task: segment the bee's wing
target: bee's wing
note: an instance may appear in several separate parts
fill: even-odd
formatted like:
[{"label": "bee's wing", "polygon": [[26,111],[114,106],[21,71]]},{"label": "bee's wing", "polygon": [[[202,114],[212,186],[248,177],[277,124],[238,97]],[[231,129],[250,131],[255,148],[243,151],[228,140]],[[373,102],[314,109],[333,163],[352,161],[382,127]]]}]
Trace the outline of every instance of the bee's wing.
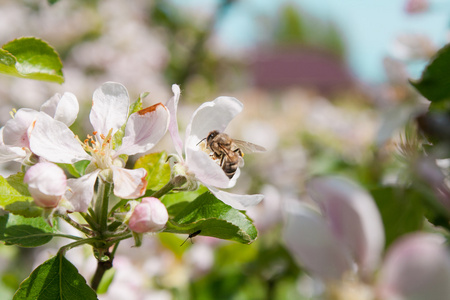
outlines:
[{"label": "bee's wing", "polygon": [[244,160],[242,156],[239,156],[238,166],[241,167],[245,166],[244,165]]},{"label": "bee's wing", "polygon": [[234,144],[235,144],[236,148],[238,148],[244,153],[261,152],[265,152],[266,150],[264,147],[248,142],[240,140],[233,140]]}]

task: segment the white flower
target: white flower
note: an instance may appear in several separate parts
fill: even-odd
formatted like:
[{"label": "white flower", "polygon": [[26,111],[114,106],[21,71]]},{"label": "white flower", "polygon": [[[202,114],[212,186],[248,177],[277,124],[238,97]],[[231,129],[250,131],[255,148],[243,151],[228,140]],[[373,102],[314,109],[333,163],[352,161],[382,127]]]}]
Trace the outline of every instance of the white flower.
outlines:
[{"label": "white flower", "polygon": [[177,165],[181,166],[187,176],[189,181],[195,180],[200,182],[204,185],[219,199],[225,203],[237,209],[241,209],[258,204],[263,199],[263,195],[258,194],[254,195],[239,195],[226,192],[217,188],[230,188],[234,186],[240,174],[239,168],[231,179],[227,176],[218,163],[199,147],[199,143],[202,139],[206,138],[211,131],[216,130],[220,132],[224,131],[228,124],[236,115],[242,111],[243,105],[237,99],[230,97],[220,97],[210,102],[203,103],[194,113],[186,129],[184,149],[185,158],[183,161],[183,143],[179,134],[176,115],[180,92],[179,86],[173,84],[172,89],[174,96],[168,101],[166,105],[171,114],[169,130],[177,152],[179,156]]},{"label": "white flower", "polygon": [[286,226],[284,232],[284,237],[287,245],[296,260],[314,275],[325,281],[340,280],[345,275],[351,273],[359,274],[364,278],[370,276],[378,264],[384,245],[384,234],[382,221],[378,210],[371,196],[364,190],[352,182],[341,178],[333,177],[324,177],[311,180],[308,185],[309,196],[320,206],[320,213],[305,204],[300,204],[296,207],[291,205]]},{"label": "white flower", "polygon": [[[90,164],[86,170],[87,174],[79,178],[68,180],[69,189],[65,196],[73,206],[73,211],[86,211],[94,194],[94,186],[98,175],[102,172],[102,177],[114,183],[114,194],[121,198],[134,199],[143,195],[147,184],[145,178],[147,172],[143,169],[128,170],[124,168],[124,162],[118,155],[132,155],[148,151],[160,140],[167,130],[169,122],[169,114],[165,106],[160,103],[132,114],[128,118],[129,100],[128,93],[125,87],[119,83],[107,82],[94,91],[92,108],[90,114],[90,121],[94,129],[93,136],[88,136],[83,145],[65,123],[61,122],[41,113],[34,123],[29,139],[30,148],[33,153],[51,162],[71,164],[81,160],[89,160]],[[112,137],[126,122],[125,133],[120,146],[113,150]]]},{"label": "white flower", "polygon": [[44,103],[40,108],[41,112],[26,108],[18,110],[15,114],[13,119],[9,120],[1,130],[0,128],[0,163],[10,161],[25,161],[32,154],[30,150],[29,139],[31,131],[38,116],[45,114],[56,120],[60,121],[69,126],[74,122],[79,110],[79,106],[76,97],[70,93],[64,93],[63,96],[56,94]]},{"label": "white flower", "polygon": [[24,182],[28,184],[28,189],[36,204],[41,207],[48,208],[53,208],[57,206],[65,193],[67,184],[67,179],[63,170],[55,164],[47,162],[43,162],[34,165],[28,169],[24,177]]}]

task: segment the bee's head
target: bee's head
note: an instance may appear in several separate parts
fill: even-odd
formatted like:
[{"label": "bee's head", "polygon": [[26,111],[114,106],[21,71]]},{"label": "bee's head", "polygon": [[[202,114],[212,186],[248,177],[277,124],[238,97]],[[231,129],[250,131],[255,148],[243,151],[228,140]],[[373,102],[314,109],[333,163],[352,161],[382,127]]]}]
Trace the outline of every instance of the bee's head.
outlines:
[{"label": "bee's head", "polygon": [[212,141],[211,140],[215,138],[219,133],[217,130],[212,130],[214,131],[211,131],[208,135],[206,139],[208,144]]},{"label": "bee's head", "polygon": [[202,141],[206,140],[206,143],[209,144],[210,144],[210,142],[220,133],[216,130],[214,130],[210,132],[206,138],[204,138],[197,143],[198,146]]}]

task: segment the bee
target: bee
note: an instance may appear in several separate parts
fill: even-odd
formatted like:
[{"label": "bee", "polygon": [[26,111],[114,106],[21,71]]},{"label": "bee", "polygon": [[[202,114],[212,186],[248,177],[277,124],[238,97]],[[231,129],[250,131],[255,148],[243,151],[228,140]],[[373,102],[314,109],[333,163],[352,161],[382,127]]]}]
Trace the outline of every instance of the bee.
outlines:
[{"label": "bee", "polygon": [[209,133],[207,137],[200,141],[200,142],[206,139],[206,145],[209,150],[213,152],[212,157],[215,159],[219,159],[221,168],[230,179],[233,177],[237,170],[237,168],[243,165],[243,161],[244,151],[249,153],[254,152],[263,152],[267,150],[264,147],[251,143],[243,141],[230,138],[227,134],[214,130]]}]

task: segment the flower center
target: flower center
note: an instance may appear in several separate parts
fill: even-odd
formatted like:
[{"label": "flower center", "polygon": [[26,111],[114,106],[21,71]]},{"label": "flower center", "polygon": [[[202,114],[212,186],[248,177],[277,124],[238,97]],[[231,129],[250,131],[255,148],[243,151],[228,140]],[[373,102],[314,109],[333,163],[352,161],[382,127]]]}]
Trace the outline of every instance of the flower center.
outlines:
[{"label": "flower center", "polygon": [[220,158],[218,158],[215,154],[214,156],[214,152],[208,147],[206,142],[205,141],[201,141],[201,142],[197,144],[200,151],[204,152],[209,155],[209,157],[213,160],[218,164],[220,165]]},{"label": "flower center", "polygon": [[100,133],[100,139],[96,138],[97,132],[93,132],[93,136],[87,134],[87,138],[84,140],[83,147],[84,149],[91,154],[92,158],[92,162],[100,169],[110,169],[116,163],[113,159],[114,152],[112,145],[112,128],[106,137]]}]

